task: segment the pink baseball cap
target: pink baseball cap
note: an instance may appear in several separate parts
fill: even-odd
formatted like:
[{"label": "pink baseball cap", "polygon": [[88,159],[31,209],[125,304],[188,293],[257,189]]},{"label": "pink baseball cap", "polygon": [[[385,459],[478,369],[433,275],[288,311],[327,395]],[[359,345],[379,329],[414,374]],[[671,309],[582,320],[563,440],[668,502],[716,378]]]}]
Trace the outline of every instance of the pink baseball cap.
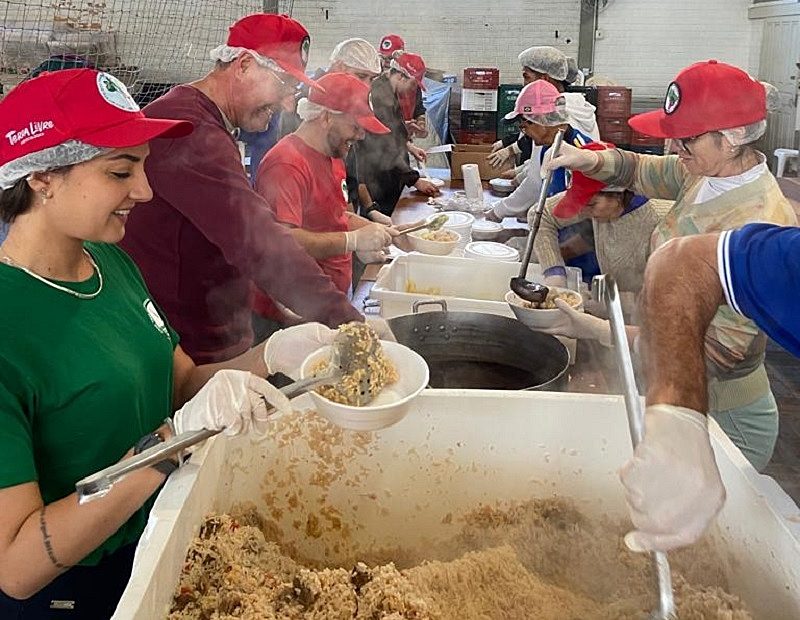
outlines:
[{"label": "pink baseball cap", "polygon": [[297,21],[284,15],[257,13],[243,17],[231,26],[226,44],[231,47],[246,48],[274,61],[281,69],[302,82],[313,86],[314,82],[304,74],[310,47],[310,37],[308,31]]},{"label": "pink baseball cap", "polygon": [[403,53],[391,61],[396,64],[396,68],[408,76],[414,79],[422,90],[426,90],[423,81],[426,71],[426,67],[422,57],[412,53]]},{"label": "pink baseball cap", "polygon": [[401,36],[394,34],[386,34],[381,40],[379,47],[380,54],[384,56],[391,56],[397,52],[401,52],[405,50],[405,42]]},{"label": "pink baseball cap", "polygon": [[30,154],[74,140],[98,147],[121,148],[141,145],[155,138],[175,138],[187,135],[194,129],[192,123],[187,121],[146,118],[122,82],[110,74],[85,68],[46,72],[15,87],[0,103],[0,166]]},{"label": "pink baseball cap", "polygon": [[554,124],[566,122],[565,99],[555,86],[544,80],[536,80],[523,88],[516,100],[514,110],[505,115],[505,120],[514,120],[521,116],[525,117],[531,120],[535,117],[550,117]]},{"label": "pink baseball cap", "polygon": [[390,129],[383,125],[375,115],[370,103],[370,86],[352,75],[343,73],[329,73],[316,80],[323,89],[311,89],[308,99],[312,102],[332,110],[352,115],[360,126],[367,131],[374,134],[385,134],[390,133]]}]

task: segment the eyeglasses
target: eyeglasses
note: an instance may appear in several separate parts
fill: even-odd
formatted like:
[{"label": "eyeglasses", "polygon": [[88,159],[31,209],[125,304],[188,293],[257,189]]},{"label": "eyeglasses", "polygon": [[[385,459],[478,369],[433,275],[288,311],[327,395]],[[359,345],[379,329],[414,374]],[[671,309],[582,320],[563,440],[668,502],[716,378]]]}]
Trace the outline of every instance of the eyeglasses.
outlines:
[{"label": "eyeglasses", "polygon": [[283,79],[279,76],[277,71],[271,68],[265,68],[267,69],[268,73],[280,86],[280,90],[285,94],[291,94],[297,89],[298,83],[295,79],[287,80]]},{"label": "eyeglasses", "polygon": [[716,132],[707,132],[693,136],[684,138],[677,138],[673,140],[678,145],[681,150],[691,153],[691,152],[688,146],[699,139],[705,135],[712,133],[718,133]]}]

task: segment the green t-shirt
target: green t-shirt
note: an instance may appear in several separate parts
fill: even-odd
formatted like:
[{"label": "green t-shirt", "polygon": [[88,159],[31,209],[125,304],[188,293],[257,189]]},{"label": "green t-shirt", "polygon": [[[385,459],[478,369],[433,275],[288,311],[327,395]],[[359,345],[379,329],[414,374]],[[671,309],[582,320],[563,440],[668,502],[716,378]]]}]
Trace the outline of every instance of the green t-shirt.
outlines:
[{"label": "green t-shirt", "polygon": [[[95,260],[104,280],[103,290],[94,299],[81,299],[53,288],[14,267],[0,263],[0,489],[37,480],[45,505],[73,493],[76,481],[118,461],[143,435],[156,429],[172,411],[173,355],[179,339],[157,310],[136,266],[122,250],[110,244],[85,244]],[[151,503],[147,503],[104,543],[80,563],[94,565],[106,554],[137,540],[144,528]],[[97,290],[98,278],[96,274],[82,283],[57,283],[86,294]]]}]

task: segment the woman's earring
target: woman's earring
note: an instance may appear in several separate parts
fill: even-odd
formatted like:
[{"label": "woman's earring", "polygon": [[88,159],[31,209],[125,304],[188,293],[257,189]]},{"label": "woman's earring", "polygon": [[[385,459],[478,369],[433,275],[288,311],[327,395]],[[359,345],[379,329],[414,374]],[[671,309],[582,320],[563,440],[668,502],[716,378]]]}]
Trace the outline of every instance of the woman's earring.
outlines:
[{"label": "woman's earring", "polygon": [[43,204],[47,202],[46,201],[52,197],[52,193],[48,192],[45,190],[41,190],[40,195],[41,193],[41,201]]}]

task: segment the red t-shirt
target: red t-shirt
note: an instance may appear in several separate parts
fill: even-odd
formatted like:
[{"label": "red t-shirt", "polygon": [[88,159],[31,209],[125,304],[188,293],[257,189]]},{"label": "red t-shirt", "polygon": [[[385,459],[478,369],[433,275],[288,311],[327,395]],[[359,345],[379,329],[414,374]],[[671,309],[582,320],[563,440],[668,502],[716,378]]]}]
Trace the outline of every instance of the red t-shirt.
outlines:
[{"label": "red t-shirt", "polygon": [[145,108],[147,117],[191,120],[195,131],[185,138],[152,140],[145,170],[154,194],[150,202],[134,208],[126,225],[126,233],[121,245],[135,259],[153,296],[180,335],[182,348],[199,364],[225,361],[247,350],[254,343],[251,322],[251,282],[308,321],[320,321],[334,328],[343,322],[362,319],[360,314],[281,224],[250,185],[242,166],[238,147],[228,131],[218,108],[206,95],[190,85],[178,86]]},{"label": "red t-shirt", "polygon": [[[256,190],[264,199],[275,215],[276,220],[291,227],[300,228],[312,232],[343,232],[349,230],[347,211],[348,197],[346,181],[346,168],[343,160],[329,157],[312,148],[296,135],[290,134],[282,139],[265,156],[259,166],[256,178]],[[324,273],[328,275],[340,291],[348,293],[352,277],[352,260],[349,252],[341,255],[317,260]],[[253,306],[255,312],[276,320],[281,320],[282,314],[267,295],[256,290],[254,297]]]}]

